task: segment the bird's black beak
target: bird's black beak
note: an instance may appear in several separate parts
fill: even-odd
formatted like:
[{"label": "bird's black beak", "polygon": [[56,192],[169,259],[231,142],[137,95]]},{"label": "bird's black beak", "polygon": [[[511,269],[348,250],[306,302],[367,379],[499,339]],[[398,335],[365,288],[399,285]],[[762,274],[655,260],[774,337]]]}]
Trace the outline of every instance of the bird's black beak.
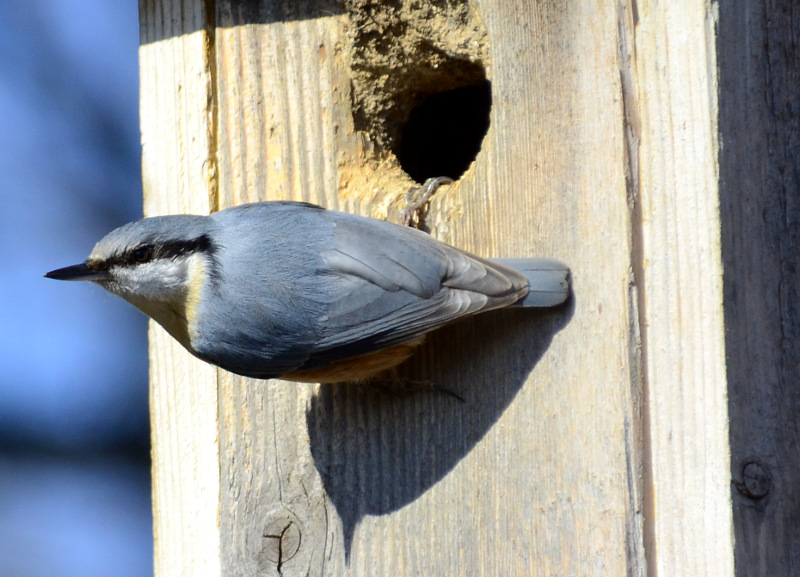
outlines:
[{"label": "bird's black beak", "polygon": [[76,265],[60,268],[49,272],[44,275],[47,278],[69,281],[98,281],[108,279],[107,274],[105,270],[99,270],[90,268],[86,263],[81,263]]}]

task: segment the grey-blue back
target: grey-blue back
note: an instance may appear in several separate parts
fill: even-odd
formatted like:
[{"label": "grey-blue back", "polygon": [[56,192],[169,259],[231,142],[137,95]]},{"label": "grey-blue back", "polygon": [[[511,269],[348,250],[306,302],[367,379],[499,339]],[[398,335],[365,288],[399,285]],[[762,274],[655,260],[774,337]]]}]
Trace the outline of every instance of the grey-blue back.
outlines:
[{"label": "grey-blue back", "polygon": [[527,278],[503,266],[464,253],[414,229],[300,203],[273,202],[244,205],[211,215],[208,224],[214,229],[216,270],[205,287],[196,315],[200,335],[194,345],[199,356],[213,358],[214,362],[233,372],[266,379],[291,371],[317,369],[342,359],[366,354],[407,341],[463,316],[512,304],[527,293]]}]

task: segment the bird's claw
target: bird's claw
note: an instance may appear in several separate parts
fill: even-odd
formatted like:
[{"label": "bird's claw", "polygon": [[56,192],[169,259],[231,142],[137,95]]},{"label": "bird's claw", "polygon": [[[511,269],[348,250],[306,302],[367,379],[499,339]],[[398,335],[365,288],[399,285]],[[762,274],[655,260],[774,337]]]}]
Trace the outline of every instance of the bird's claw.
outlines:
[{"label": "bird's claw", "polygon": [[[414,226],[419,229],[421,219],[420,216],[421,209],[428,203],[440,186],[454,182],[451,178],[442,176],[427,179],[421,187],[410,188],[405,197],[406,205],[400,212],[399,223],[404,226]],[[417,225],[413,224],[416,216]]]}]

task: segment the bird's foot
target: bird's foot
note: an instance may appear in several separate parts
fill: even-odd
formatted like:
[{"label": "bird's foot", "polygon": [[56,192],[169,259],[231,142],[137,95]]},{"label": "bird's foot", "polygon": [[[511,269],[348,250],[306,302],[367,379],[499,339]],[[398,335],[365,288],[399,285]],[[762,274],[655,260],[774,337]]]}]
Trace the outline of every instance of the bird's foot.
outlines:
[{"label": "bird's foot", "polygon": [[435,177],[427,179],[421,187],[410,188],[405,196],[406,206],[401,210],[400,214],[399,223],[404,226],[413,226],[419,229],[422,219],[422,210],[439,188],[443,185],[449,184],[454,181],[448,177]]},{"label": "bird's foot", "polygon": [[432,392],[445,394],[462,402],[465,402],[464,398],[455,392],[430,381],[404,378],[400,376],[395,372],[390,371],[364,382],[363,385],[374,387],[388,394],[402,397],[420,393],[427,393]]}]

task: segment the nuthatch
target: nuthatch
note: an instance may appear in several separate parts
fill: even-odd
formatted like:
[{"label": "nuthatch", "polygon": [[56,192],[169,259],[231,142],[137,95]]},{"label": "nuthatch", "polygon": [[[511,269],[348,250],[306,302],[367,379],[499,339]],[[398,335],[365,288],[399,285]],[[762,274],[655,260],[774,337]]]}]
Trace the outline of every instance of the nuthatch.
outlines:
[{"label": "nuthatch", "polygon": [[124,299],[158,322],[193,355],[238,375],[262,379],[277,377],[296,381],[329,383],[366,380],[405,361],[429,332],[457,319],[510,305],[544,307],[563,303],[569,295],[569,271],[565,265],[550,259],[483,259],[438,241],[417,229],[297,202],[264,202],[233,207],[208,216],[180,215],[146,218],[121,226],[100,240],[84,263],[51,271],[44,276],[60,280],[92,281]]}]

